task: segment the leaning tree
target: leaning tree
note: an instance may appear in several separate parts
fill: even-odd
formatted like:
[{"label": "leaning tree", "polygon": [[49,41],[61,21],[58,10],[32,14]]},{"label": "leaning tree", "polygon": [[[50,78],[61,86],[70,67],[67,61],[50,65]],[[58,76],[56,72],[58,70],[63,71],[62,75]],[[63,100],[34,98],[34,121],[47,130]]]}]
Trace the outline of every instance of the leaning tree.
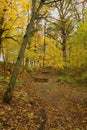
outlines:
[{"label": "leaning tree", "polygon": [[40,1],[36,0],[32,0],[31,3],[31,12],[30,10],[31,15],[28,25],[27,25],[25,34],[23,38],[22,44],[21,45],[19,54],[14,68],[13,73],[10,80],[9,84],[8,84],[6,92],[3,98],[3,101],[6,103],[10,103],[10,101],[11,101],[14,88],[15,83],[19,72],[19,67],[20,69],[21,64],[24,54],[27,44],[30,44],[31,42],[31,38],[37,30],[35,27],[35,23],[40,21],[42,17],[46,14],[41,13],[41,9],[44,8],[44,5],[48,5],[54,3],[54,2],[58,2],[60,0],[38,0]]}]

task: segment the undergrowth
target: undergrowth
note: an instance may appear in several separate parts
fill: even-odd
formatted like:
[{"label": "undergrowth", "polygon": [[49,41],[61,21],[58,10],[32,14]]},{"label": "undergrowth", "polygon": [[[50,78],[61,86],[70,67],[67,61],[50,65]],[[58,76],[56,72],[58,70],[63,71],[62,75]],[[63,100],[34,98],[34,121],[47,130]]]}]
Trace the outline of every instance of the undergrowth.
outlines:
[{"label": "undergrowth", "polygon": [[67,83],[71,84],[75,86],[86,86],[87,84],[87,70],[84,71],[80,69],[81,70],[77,69],[79,70],[75,69],[71,70],[73,69],[69,70],[65,70],[67,69],[63,70],[59,70],[60,75],[58,75],[57,80],[57,82],[63,83]]},{"label": "undergrowth", "polygon": [[[2,88],[4,89],[8,88],[6,87],[10,80],[10,77],[6,76],[8,77],[0,76],[0,83],[2,83],[4,87]],[[24,80],[22,79],[18,80],[18,78],[15,84],[15,87],[23,87],[24,85]]]}]

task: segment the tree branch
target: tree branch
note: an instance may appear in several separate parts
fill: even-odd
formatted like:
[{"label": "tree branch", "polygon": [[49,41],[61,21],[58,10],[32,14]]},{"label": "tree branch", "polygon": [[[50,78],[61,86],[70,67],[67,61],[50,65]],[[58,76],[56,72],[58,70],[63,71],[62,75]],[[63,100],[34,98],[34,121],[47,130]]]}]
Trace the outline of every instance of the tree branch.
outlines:
[{"label": "tree branch", "polygon": [[1,38],[2,41],[6,39],[11,39],[15,41],[21,45],[19,41],[12,37],[8,36],[4,37]]}]

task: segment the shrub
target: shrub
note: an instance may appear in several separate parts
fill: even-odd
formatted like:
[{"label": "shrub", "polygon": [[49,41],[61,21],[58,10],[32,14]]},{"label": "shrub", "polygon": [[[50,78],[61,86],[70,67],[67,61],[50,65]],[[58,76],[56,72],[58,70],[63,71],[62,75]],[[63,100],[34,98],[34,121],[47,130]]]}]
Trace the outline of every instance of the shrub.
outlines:
[{"label": "shrub", "polygon": [[71,78],[68,76],[61,76],[57,78],[57,82],[66,83],[64,82],[68,83],[71,83]]},{"label": "shrub", "polygon": [[85,83],[87,83],[87,70],[84,74],[83,72],[82,79],[82,81]]}]

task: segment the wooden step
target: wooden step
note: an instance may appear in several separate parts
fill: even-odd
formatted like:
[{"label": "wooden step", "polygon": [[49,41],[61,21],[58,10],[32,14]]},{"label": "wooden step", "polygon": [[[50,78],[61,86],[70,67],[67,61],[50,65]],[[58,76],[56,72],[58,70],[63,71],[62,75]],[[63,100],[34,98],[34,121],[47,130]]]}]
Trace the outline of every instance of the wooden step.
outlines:
[{"label": "wooden step", "polygon": [[34,78],[34,82],[48,82],[50,80],[47,78]]},{"label": "wooden step", "polygon": [[49,71],[42,71],[42,74],[49,74]]}]

